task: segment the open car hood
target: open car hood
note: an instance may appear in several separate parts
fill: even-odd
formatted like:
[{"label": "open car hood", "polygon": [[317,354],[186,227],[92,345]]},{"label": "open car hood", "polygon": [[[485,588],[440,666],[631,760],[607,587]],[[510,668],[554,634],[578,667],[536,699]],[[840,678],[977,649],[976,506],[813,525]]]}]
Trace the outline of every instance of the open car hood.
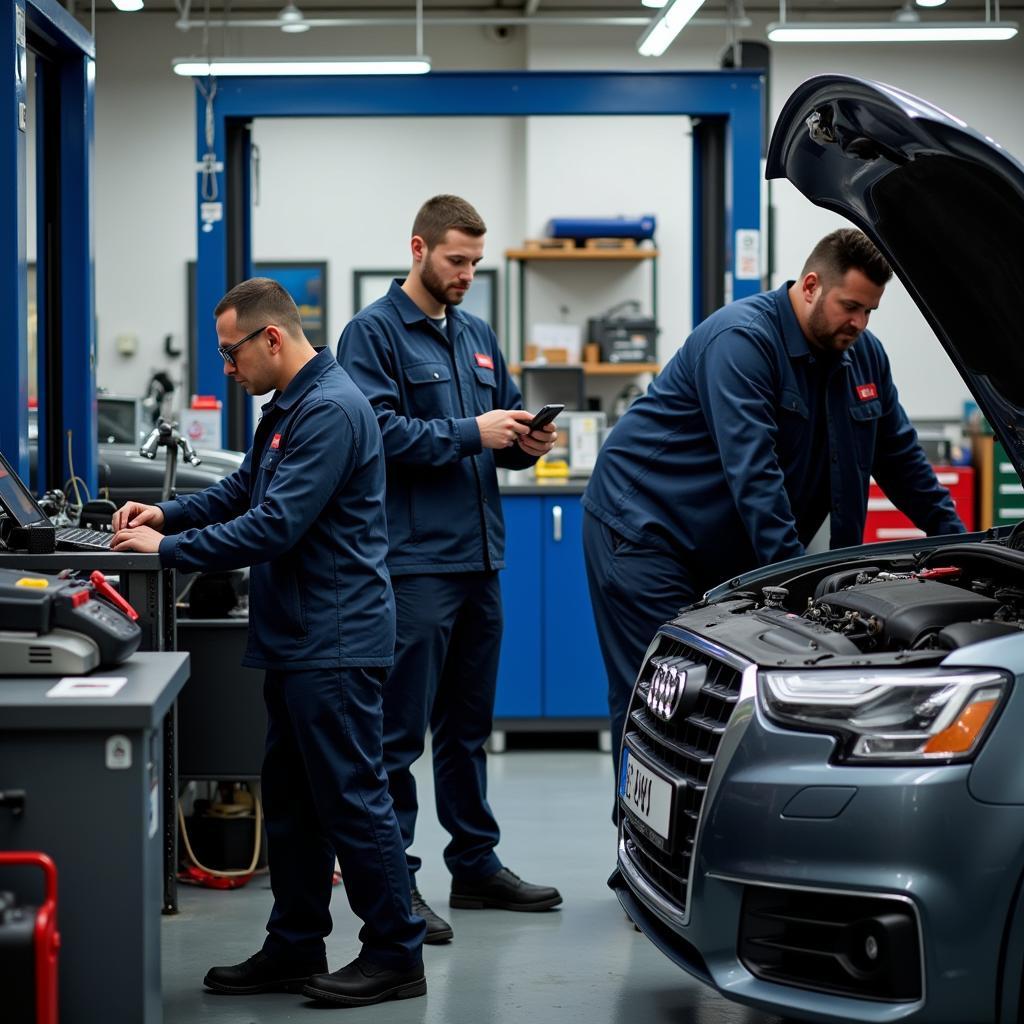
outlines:
[{"label": "open car hood", "polygon": [[947,351],[1003,444],[1019,475],[1024,471],[1024,166],[994,142],[943,110],[891,86],[839,75],[825,75],[806,80],[789,98],[774,129],[767,160],[768,178],[787,177],[812,203],[839,213],[861,228],[881,249]]}]

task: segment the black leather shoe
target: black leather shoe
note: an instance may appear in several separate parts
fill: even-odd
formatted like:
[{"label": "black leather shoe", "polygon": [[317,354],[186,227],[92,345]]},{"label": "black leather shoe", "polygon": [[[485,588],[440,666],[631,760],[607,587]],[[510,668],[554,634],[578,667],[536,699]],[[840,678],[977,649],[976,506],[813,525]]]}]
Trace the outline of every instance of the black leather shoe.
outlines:
[{"label": "black leather shoe", "polygon": [[203,984],[214,992],[240,995],[267,992],[300,992],[312,975],[326,970],[327,966],[325,957],[306,964],[272,958],[261,950],[239,965],[213,967],[207,972]]},{"label": "black leather shoe", "polygon": [[417,888],[413,888],[411,892],[411,909],[413,914],[423,918],[426,923],[426,935],[423,941],[427,944],[438,944],[450,942],[453,937],[453,930],[450,924],[436,913],[425,901]]},{"label": "black leather shoe", "polygon": [[505,867],[492,876],[478,881],[464,881],[453,879],[449,904],[452,908],[467,909],[483,909],[488,908],[530,912],[550,909],[562,903],[562,897],[555,887],[534,885],[524,881]]},{"label": "black leather shoe", "polygon": [[359,957],[346,966],[330,974],[318,974],[310,978],[301,993],[310,999],[342,1006],[361,1006],[392,1000],[412,998],[426,994],[427,987],[422,963],[415,967],[404,971],[388,969]]}]

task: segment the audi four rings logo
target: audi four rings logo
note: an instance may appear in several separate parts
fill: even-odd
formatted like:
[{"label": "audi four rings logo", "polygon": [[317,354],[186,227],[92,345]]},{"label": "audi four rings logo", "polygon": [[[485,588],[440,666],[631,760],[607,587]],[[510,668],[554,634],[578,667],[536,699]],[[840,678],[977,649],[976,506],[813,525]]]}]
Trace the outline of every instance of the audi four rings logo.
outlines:
[{"label": "audi four rings logo", "polygon": [[683,665],[689,664],[684,658],[671,658],[658,661],[647,692],[647,705],[656,716],[666,721],[670,721],[678,709],[686,688],[687,672]]}]

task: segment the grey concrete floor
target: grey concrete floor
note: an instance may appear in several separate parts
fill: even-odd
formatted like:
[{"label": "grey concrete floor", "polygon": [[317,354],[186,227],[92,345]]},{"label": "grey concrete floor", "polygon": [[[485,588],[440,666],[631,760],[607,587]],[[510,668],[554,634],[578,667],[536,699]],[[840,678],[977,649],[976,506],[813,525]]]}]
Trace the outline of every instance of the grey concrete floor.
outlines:
[{"label": "grey concrete floor", "polygon": [[[513,1024],[581,1021],[590,1024],[779,1024],[778,1020],[731,1004],[683,973],[632,928],[605,882],[614,863],[615,834],[610,822],[611,758],[597,751],[511,751],[489,757],[490,799],[504,836],[497,851],[505,864],[528,880],[558,886],[565,900],[562,908],[542,914],[450,910],[447,906],[449,878],[440,855],[447,839],[433,812],[433,787],[425,757],[416,768],[422,807],[415,850],[424,860],[418,885],[427,901],[454,925],[455,939],[448,945],[423,948],[429,990],[426,997],[333,1013],[378,1024]],[[261,945],[272,898],[266,877],[257,877],[244,889],[226,892],[180,887],[180,915],[162,919],[164,1021],[168,1024],[273,1024],[314,1019],[320,1008],[296,995],[220,996],[204,991],[201,982],[209,965],[241,962]],[[330,970],[345,964],[358,953],[358,924],[340,886],[333,898],[334,931],[327,941]]]}]

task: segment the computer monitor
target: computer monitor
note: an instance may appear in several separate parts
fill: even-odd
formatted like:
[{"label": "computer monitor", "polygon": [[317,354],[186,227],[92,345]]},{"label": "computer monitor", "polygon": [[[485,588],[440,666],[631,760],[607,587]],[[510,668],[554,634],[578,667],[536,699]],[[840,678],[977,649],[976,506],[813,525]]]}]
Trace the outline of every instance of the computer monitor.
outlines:
[{"label": "computer monitor", "polygon": [[35,498],[23,483],[1,452],[0,454],[0,507],[17,526],[28,527],[43,525],[50,526],[49,520]]},{"label": "computer monitor", "polygon": [[581,366],[523,365],[521,369],[521,389],[524,409],[535,412],[546,404],[563,404],[567,410],[585,410],[585,398],[584,372]]},{"label": "computer monitor", "polygon": [[142,428],[141,399],[133,397],[113,395],[99,395],[97,401],[98,441],[102,443],[120,443],[136,445],[142,440],[141,432]]}]

